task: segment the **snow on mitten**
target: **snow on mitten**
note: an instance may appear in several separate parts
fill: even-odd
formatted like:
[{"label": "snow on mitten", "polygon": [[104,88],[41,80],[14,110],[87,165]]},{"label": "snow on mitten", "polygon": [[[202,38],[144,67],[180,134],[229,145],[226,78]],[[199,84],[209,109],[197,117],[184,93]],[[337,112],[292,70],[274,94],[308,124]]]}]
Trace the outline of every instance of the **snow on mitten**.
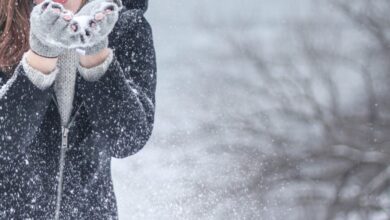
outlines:
[{"label": "snow on mitten", "polygon": [[108,46],[108,36],[113,29],[118,19],[119,11],[123,8],[121,0],[115,0],[115,2],[110,0],[92,0],[87,3],[76,15],[74,19],[80,24],[80,35],[81,43],[79,52],[80,52],[84,55],[89,55],[94,54],[98,52],[104,48]]},{"label": "snow on mitten", "polygon": [[46,57],[58,57],[60,53],[65,49],[63,48],[68,48],[75,39],[75,35],[74,31],[70,28],[70,24],[74,23],[76,22],[72,20],[73,14],[71,11],[67,10],[60,4],[56,3],[51,0],[46,0],[33,7],[30,17],[30,32],[29,41],[31,50],[39,55]]}]

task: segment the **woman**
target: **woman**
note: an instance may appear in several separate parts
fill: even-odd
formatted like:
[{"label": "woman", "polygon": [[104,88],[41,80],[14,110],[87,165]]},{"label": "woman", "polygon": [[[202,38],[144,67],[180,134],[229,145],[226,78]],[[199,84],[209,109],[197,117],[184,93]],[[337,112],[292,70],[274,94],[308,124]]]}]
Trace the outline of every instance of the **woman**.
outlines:
[{"label": "woman", "polygon": [[147,8],[147,0],[125,0],[113,2],[109,0],[55,0],[34,0],[1,0],[0,5],[0,196],[0,219],[117,219],[117,209],[110,170],[111,157],[122,158],[132,155],[144,147],[153,130],[156,81],[156,63],[151,28],[143,15]]}]

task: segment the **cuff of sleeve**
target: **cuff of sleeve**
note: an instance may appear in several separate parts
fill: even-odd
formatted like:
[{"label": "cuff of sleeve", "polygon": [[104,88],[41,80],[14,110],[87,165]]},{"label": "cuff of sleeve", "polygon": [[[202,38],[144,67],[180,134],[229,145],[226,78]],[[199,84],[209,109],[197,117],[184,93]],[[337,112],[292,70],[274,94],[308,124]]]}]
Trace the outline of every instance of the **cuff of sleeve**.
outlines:
[{"label": "cuff of sleeve", "polygon": [[33,68],[28,62],[26,58],[26,54],[25,52],[22,58],[22,65],[25,71],[26,76],[28,77],[33,84],[39,88],[39,89],[44,90],[51,86],[53,83],[59,71],[58,67],[56,67],[53,71],[48,74],[45,74],[38,70]]},{"label": "cuff of sleeve", "polygon": [[97,66],[90,68],[86,68],[79,65],[78,68],[80,74],[85,80],[90,82],[97,81],[105,74],[108,68],[113,60],[113,52],[114,51],[110,50],[109,54],[105,61]]}]

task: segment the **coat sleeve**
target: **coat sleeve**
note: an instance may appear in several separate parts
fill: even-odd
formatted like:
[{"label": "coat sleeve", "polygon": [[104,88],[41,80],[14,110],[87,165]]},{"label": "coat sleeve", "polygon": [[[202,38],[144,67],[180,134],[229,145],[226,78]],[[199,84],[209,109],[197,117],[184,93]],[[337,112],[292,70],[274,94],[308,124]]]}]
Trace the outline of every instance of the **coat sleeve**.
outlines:
[{"label": "coat sleeve", "polygon": [[[142,149],[150,137],[153,129],[155,108],[156,70],[156,61],[151,28],[144,16],[142,10],[128,10],[121,13],[117,23],[109,37],[109,46],[114,52],[107,59],[102,66],[88,70],[79,66],[79,71],[85,80],[82,93],[86,108],[93,130],[92,135],[99,137],[99,142],[104,144],[109,147],[110,156],[117,158],[124,158],[133,154]],[[99,69],[106,72],[100,75],[95,72]],[[94,74],[99,77],[84,77],[89,74]]]},{"label": "coat sleeve", "polygon": [[33,140],[42,122],[52,96],[53,88],[49,82],[50,80],[42,78],[45,82],[41,81],[36,77],[36,81],[40,86],[35,85],[28,75],[33,74],[27,65],[22,61],[16,68],[11,78],[8,78],[0,71],[0,153],[1,157],[14,153],[17,151],[22,152]]}]

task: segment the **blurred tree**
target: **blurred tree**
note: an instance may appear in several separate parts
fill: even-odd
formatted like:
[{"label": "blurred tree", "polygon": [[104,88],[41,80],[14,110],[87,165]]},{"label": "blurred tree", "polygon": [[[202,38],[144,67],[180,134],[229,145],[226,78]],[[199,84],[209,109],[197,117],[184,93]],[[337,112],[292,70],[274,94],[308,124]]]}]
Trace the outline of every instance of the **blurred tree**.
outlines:
[{"label": "blurred tree", "polygon": [[[249,176],[243,187],[238,185],[232,185],[230,192],[235,192],[235,197],[253,193],[258,195],[259,204],[265,205],[266,197],[271,198],[283,190],[285,197],[275,204],[283,208],[301,209],[295,213],[297,219],[341,220],[352,219],[390,219],[390,100],[388,96],[390,89],[390,2],[385,0],[372,1],[362,0],[351,1],[345,0],[333,0],[313,5],[312,15],[287,19],[278,42],[274,41],[270,50],[263,40],[248,31],[254,23],[241,23],[236,20],[227,28],[218,28],[205,22],[201,23],[209,30],[214,30],[229,47],[221,53],[211,54],[213,65],[204,72],[223,72],[211,80],[214,90],[217,86],[227,96],[221,96],[221,92],[209,93],[209,102],[204,102],[206,108],[212,103],[228,108],[224,114],[206,123],[200,131],[206,137],[211,135],[210,131],[220,135],[222,130],[226,136],[224,140],[215,144],[213,150],[219,152],[233,151],[241,164],[240,169]],[[210,84],[205,83],[205,91]]]}]

